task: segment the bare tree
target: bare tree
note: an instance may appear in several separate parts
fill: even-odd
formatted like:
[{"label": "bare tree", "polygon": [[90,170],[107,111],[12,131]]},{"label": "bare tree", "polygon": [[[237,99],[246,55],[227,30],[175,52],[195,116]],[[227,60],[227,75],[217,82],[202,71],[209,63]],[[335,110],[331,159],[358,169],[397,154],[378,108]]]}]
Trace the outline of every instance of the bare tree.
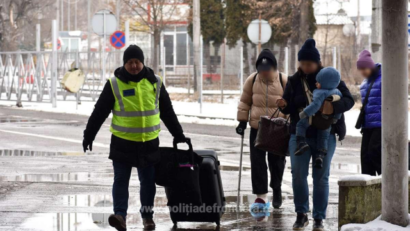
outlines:
[{"label": "bare tree", "polygon": [[152,67],[156,73],[159,71],[158,66],[159,66],[159,62],[157,54],[158,50],[157,49],[159,46],[161,33],[169,22],[171,22],[173,17],[176,12],[177,4],[171,3],[167,0],[122,0],[129,8],[133,13],[138,16],[142,23],[149,27],[151,33],[152,33],[154,40],[153,48],[151,50],[151,57],[153,65]]},{"label": "bare tree", "polygon": [[21,49],[33,49],[35,46],[35,25],[40,22],[43,26],[42,29],[43,39],[50,38],[51,34],[50,27],[51,29],[51,19],[55,18],[56,7],[55,0],[2,0],[0,3],[0,47],[1,51],[13,51]]}]

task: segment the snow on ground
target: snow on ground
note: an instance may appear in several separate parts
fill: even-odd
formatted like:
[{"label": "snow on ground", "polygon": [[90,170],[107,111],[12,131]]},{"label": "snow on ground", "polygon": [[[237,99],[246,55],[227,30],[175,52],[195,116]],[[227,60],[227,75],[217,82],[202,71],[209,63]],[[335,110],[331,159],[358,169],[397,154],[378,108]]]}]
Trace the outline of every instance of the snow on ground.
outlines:
[{"label": "snow on ground", "polygon": [[[169,86],[171,87],[167,87],[168,94],[169,93],[188,93],[188,89],[186,88],[179,87],[175,87]],[[231,95],[238,95],[240,94],[240,90],[223,90],[224,94]],[[221,90],[204,90],[202,91],[204,95],[209,94],[220,94],[221,92]],[[193,90],[195,89],[191,88],[191,94],[195,91]]]},{"label": "snow on ground", "polygon": [[357,175],[351,175],[343,176],[339,178],[339,181],[367,181],[375,179],[381,178],[381,176],[372,176],[363,174],[359,174]]},{"label": "snow on ground", "polygon": [[[410,224],[406,227],[397,226],[387,222],[381,220],[381,216],[380,216],[376,219],[366,224],[351,224],[343,225],[341,229],[341,231],[409,231],[410,229]],[[409,215],[409,220],[410,218],[410,213]]]}]

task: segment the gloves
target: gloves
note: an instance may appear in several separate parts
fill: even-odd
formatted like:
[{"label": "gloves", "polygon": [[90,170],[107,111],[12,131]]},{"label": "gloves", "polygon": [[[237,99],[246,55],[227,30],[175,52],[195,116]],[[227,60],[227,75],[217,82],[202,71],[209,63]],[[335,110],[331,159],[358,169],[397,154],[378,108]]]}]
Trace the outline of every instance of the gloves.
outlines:
[{"label": "gloves", "polygon": [[92,145],[93,141],[89,141],[85,139],[83,139],[83,144],[82,142],[83,148],[85,154],[88,149],[88,147],[91,152],[92,150]]},{"label": "gloves", "polygon": [[186,138],[184,134],[181,134],[175,137],[174,138],[173,142],[177,144],[178,143],[184,143],[186,142]]},{"label": "gloves", "polygon": [[239,135],[243,136],[245,132],[245,130],[247,126],[247,122],[240,122],[236,129],[236,133]]},{"label": "gloves", "polygon": [[303,119],[307,117],[307,114],[303,111],[299,113],[300,120],[301,119]]}]

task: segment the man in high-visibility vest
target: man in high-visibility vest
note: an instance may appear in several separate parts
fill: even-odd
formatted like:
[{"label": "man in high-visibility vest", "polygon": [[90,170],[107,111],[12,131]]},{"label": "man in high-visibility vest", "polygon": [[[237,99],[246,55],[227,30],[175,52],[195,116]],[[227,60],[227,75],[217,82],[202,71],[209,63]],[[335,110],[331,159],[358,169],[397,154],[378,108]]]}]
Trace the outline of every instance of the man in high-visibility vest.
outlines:
[{"label": "man in high-visibility vest", "polygon": [[143,220],[144,230],[150,230],[155,229],[155,224],[152,218],[154,201],[156,191],[155,180],[155,173],[153,164],[159,160],[159,144],[160,120],[162,120],[174,138],[174,142],[181,143],[186,141],[182,128],[173,109],[170,98],[160,77],[154,74],[153,70],[144,65],[144,53],[137,45],[131,45],[125,50],[123,58],[124,65],[116,70],[113,77],[107,81],[90,118],[84,132],[83,149],[92,151],[92,144],[100,128],[112,111],[113,115],[110,131],[112,132],[109,157],[112,161],[114,172],[114,181],[112,193],[113,198],[114,214],[109,217],[109,224],[119,230],[126,230],[126,220],[129,194],[128,190],[132,167],[137,167],[140,184],[141,215]]}]

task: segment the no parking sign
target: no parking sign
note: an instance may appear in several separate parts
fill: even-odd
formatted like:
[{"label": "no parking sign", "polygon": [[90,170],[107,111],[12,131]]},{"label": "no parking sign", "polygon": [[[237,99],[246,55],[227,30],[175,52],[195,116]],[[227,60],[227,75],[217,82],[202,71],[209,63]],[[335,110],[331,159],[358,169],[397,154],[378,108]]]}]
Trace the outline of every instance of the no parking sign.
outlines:
[{"label": "no parking sign", "polygon": [[110,37],[110,42],[113,47],[117,49],[120,49],[124,47],[125,45],[125,33],[121,31],[115,31]]}]

